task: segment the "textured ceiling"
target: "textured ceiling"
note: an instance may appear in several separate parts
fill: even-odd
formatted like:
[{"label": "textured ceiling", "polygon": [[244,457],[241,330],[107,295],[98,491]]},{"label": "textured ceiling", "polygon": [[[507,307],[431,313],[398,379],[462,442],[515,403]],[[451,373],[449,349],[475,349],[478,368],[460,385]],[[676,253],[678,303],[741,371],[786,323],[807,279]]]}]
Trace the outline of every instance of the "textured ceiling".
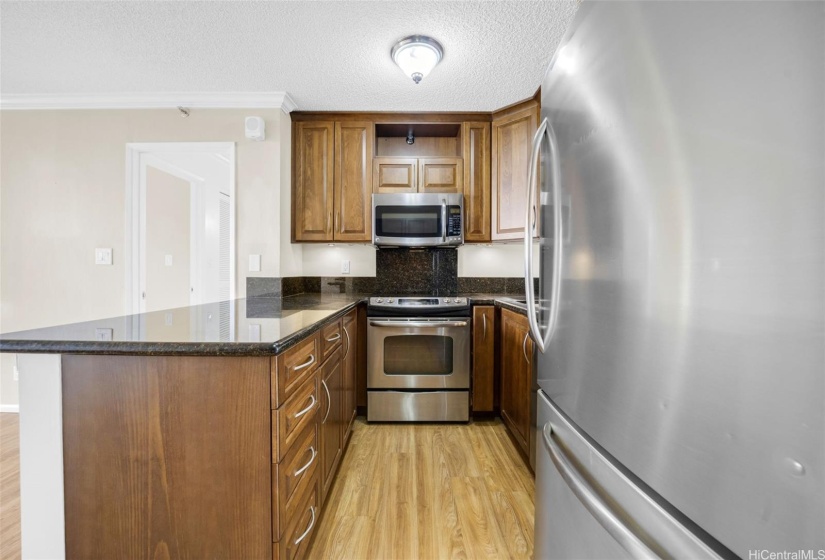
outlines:
[{"label": "textured ceiling", "polygon": [[[576,1],[524,1],[442,2],[372,1],[170,2],[166,1],[0,2],[0,94],[102,94],[179,92],[258,92],[287,91],[301,110],[491,111],[533,95],[577,7]],[[417,86],[389,59],[392,44],[410,34],[427,34],[440,41],[446,51],[441,64]]]}]

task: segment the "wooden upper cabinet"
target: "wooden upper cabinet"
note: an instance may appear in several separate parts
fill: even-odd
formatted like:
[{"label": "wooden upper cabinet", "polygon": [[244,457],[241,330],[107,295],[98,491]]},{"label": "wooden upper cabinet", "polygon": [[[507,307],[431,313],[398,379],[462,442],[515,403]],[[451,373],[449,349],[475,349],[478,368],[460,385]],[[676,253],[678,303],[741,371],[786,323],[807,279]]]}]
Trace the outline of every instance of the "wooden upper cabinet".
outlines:
[{"label": "wooden upper cabinet", "polygon": [[417,158],[401,157],[376,157],[373,161],[373,188],[375,193],[412,193],[417,192]]},{"label": "wooden upper cabinet", "polygon": [[374,126],[372,122],[335,122],[335,148],[334,189],[335,225],[333,239],[339,241],[372,241],[372,208],[371,204],[372,184],[372,165],[374,145]]},{"label": "wooden upper cabinet", "polygon": [[491,238],[491,186],[490,175],[491,157],[490,122],[464,122],[462,131],[463,149],[465,221],[465,242],[489,242]]},{"label": "wooden upper cabinet", "polygon": [[533,138],[538,126],[539,106],[535,100],[531,100],[494,114],[492,125],[492,240],[499,240],[523,238],[525,225],[528,167]]},{"label": "wooden upper cabinet", "polygon": [[293,187],[293,233],[295,241],[323,241],[333,239],[333,225],[332,220],[334,208],[333,190],[332,186],[333,174],[334,122],[325,121],[296,122],[294,130],[295,136],[293,143],[294,154]]},{"label": "wooden upper cabinet", "polygon": [[463,171],[462,158],[456,157],[427,157],[418,159],[418,192],[425,193],[463,193]]}]

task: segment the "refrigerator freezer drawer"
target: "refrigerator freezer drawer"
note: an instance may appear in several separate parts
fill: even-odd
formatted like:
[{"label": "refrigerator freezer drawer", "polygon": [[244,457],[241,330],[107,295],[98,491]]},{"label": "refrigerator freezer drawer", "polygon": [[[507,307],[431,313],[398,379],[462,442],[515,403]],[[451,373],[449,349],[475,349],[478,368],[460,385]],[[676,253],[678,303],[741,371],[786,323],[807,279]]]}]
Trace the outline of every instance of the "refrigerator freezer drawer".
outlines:
[{"label": "refrigerator freezer drawer", "polygon": [[653,558],[657,557],[694,558],[719,558],[732,554],[686,519],[676,519],[680,515],[625,475],[602,451],[593,445],[553,404],[543,392],[538,392],[538,427],[537,442],[535,559],[572,558]]}]

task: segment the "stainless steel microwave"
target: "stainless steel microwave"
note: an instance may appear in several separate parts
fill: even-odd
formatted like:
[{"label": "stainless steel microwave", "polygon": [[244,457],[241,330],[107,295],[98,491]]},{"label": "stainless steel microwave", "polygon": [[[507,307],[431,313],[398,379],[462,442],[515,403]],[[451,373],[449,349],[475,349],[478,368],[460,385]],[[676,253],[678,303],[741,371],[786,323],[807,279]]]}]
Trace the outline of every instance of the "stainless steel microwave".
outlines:
[{"label": "stainless steel microwave", "polygon": [[372,194],[373,242],[374,246],[403,247],[460,246],[464,241],[464,226],[463,195],[450,193],[411,193],[407,194]]}]

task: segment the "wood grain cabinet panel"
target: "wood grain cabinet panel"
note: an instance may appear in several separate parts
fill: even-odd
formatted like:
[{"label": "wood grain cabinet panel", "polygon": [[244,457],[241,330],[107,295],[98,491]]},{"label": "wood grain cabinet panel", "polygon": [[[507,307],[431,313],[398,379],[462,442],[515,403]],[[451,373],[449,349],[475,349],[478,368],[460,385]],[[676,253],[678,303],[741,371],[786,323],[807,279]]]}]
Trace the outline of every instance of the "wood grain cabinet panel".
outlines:
[{"label": "wood grain cabinet panel", "polygon": [[372,241],[372,209],[371,200],[373,175],[372,168],[374,145],[374,126],[372,122],[335,122],[335,147],[334,190],[335,222],[334,241]]},{"label": "wood grain cabinet panel", "polygon": [[344,339],[342,331],[342,319],[340,318],[322,327],[320,332],[321,358],[322,362],[326,361],[335,349],[341,345]]},{"label": "wood grain cabinet panel", "polygon": [[491,126],[489,122],[465,122],[462,129],[463,149],[463,162],[464,172],[463,183],[465,219],[465,242],[489,242],[491,238],[491,143],[490,136]]},{"label": "wood grain cabinet panel", "polygon": [[63,453],[65,500],[65,540],[66,558],[268,558],[271,554],[270,365],[268,357],[191,357],[70,355],[62,356]]},{"label": "wood grain cabinet panel", "polygon": [[326,121],[295,122],[293,147],[294,153],[293,184],[293,233],[295,241],[324,241],[333,239],[333,218],[334,204],[333,183],[334,123]]},{"label": "wood grain cabinet panel", "polygon": [[530,431],[530,400],[533,344],[529,334],[529,326],[526,317],[502,308],[501,317],[501,333],[500,400],[501,416],[505,424],[524,453],[528,453],[528,439]]},{"label": "wood grain cabinet panel", "polygon": [[495,306],[474,306],[473,311],[473,339],[472,362],[473,387],[472,392],[472,411],[477,412],[492,412],[494,408],[495,350]]},{"label": "wood grain cabinet panel", "polygon": [[373,192],[378,193],[412,193],[417,192],[418,186],[417,174],[418,168],[418,158],[398,157],[374,157],[373,162]]},{"label": "wood grain cabinet panel", "polygon": [[501,116],[494,115],[492,126],[492,240],[502,240],[523,238],[525,225],[528,169],[528,163],[532,146],[532,141],[538,125],[538,104],[534,101],[529,101],[511,110],[503,111]]},{"label": "wood grain cabinet panel", "polygon": [[280,407],[302,384],[305,380],[312,376],[322,361],[320,353],[320,341],[318,333],[314,333],[281,354],[271,358],[272,362],[271,405],[273,409]]},{"label": "wood grain cabinet panel", "polygon": [[276,545],[279,549],[277,553],[273,553],[273,557],[283,560],[294,560],[305,557],[320,520],[321,508],[321,502],[319,493],[318,472],[313,475],[313,483],[307,485],[297,502],[294,510],[289,517],[288,525],[280,542]]},{"label": "wood grain cabinet panel", "polygon": [[273,465],[273,497],[272,501],[273,509],[273,537],[275,541],[280,540],[290,519],[294,516],[298,507],[302,506],[298,499],[302,494],[307,485],[317,483],[315,475],[319,461],[319,456],[317,440],[317,426],[314,420],[313,410],[313,421],[306,426],[286,455],[281,463]]},{"label": "wood grain cabinet panel", "polygon": [[357,311],[354,309],[344,316],[342,326],[344,334],[342,364],[343,370],[342,406],[342,447],[346,448],[357,413],[356,398],[356,377],[358,344]]},{"label": "wood grain cabinet panel", "polygon": [[338,346],[333,354],[322,366],[318,374],[321,387],[320,391],[322,404],[318,415],[319,429],[319,444],[321,449],[320,496],[320,502],[322,506],[331,485],[342,454],[341,428],[342,420],[342,404],[341,400],[342,376],[341,350]]},{"label": "wood grain cabinet panel", "polygon": [[306,426],[315,422],[316,412],[322,399],[318,392],[315,377],[311,376],[305,380],[300,388],[277,410],[272,411],[272,463],[281,463]]},{"label": "wood grain cabinet panel", "polygon": [[454,157],[427,157],[418,159],[418,192],[425,193],[462,193],[464,187],[462,158]]}]

